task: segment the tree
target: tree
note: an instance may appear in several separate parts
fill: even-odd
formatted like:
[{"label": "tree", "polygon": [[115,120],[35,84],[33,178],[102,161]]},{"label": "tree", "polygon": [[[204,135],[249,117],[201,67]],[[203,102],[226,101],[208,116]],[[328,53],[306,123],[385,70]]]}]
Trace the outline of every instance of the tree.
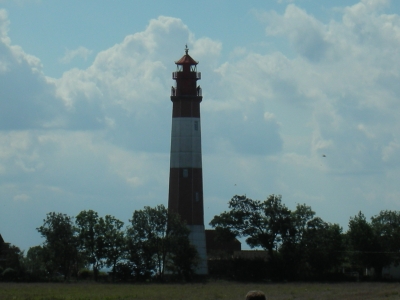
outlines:
[{"label": "tree", "polygon": [[26,255],[25,261],[25,265],[27,269],[28,274],[30,274],[31,278],[31,280],[40,280],[45,278],[47,270],[46,268],[45,255],[45,251],[43,247],[41,246],[33,246],[35,247],[30,247]]},{"label": "tree", "polygon": [[284,263],[285,278],[290,279],[303,279],[306,275],[307,264],[305,244],[303,240],[308,227],[308,223],[314,219],[315,213],[311,208],[305,204],[297,204],[295,211],[291,212],[291,227],[288,235],[286,235],[279,250],[282,256],[283,263]]},{"label": "tree", "polygon": [[142,210],[135,210],[131,220],[129,220],[131,223],[127,230],[128,244],[130,259],[135,267],[135,272],[136,276],[146,278],[151,276],[154,271],[159,274],[163,274],[162,264],[165,251],[164,250],[164,240],[167,222],[167,219],[164,212],[166,207],[160,206],[153,208],[147,206]]},{"label": "tree", "polygon": [[230,211],[221,213],[220,215],[214,217],[209,224],[217,230],[226,232],[232,236],[241,237],[246,237],[246,241],[250,247],[261,247],[268,251],[271,259],[274,259],[274,251],[276,251],[284,238],[290,234],[291,222],[291,211],[281,202],[281,196],[272,195],[266,200],[262,202],[258,200],[254,200],[250,199],[245,196],[240,196],[236,195],[228,202]]},{"label": "tree", "polygon": [[122,229],[124,223],[112,216],[106,214],[105,218],[100,218],[98,222],[98,230],[102,238],[104,258],[105,258],[105,265],[108,267],[112,267],[113,276],[113,280],[115,280],[115,276],[116,268],[117,264],[123,259],[126,249],[126,244],[125,235]]},{"label": "tree", "polygon": [[374,222],[374,226],[366,220],[364,215],[360,210],[359,214],[351,218],[349,222],[349,229],[347,233],[351,251],[351,258],[356,267],[360,270],[367,268],[374,268],[376,275],[380,276],[383,267],[391,263],[390,256],[386,253],[385,244],[381,230],[387,226],[381,226],[384,219],[382,218],[376,218]]},{"label": "tree", "polygon": [[166,239],[167,249],[166,262],[164,261],[167,270],[178,276],[178,278],[186,280],[191,280],[194,274],[194,271],[199,261],[198,253],[195,247],[190,243],[189,238],[190,230],[180,219],[179,215],[172,213],[167,213],[168,220],[167,221],[167,226]]},{"label": "tree", "polygon": [[36,229],[45,239],[43,246],[47,263],[47,268],[54,274],[59,271],[64,275],[64,279],[69,279],[74,268],[77,269],[77,265],[79,261],[78,248],[78,241],[75,227],[73,223],[72,218],[64,214],[52,212],[46,215],[46,219],[43,220],[43,225]]},{"label": "tree", "polygon": [[[379,213],[379,215],[373,216],[371,219],[371,224],[376,236],[377,241],[381,245],[382,249],[385,253],[381,256],[387,259],[383,262],[383,267],[390,265],[392,263],[397,265],[400,261],[400,211],[396,211],[384,210]],[[381,274],[382,270],[380,267],[377,271]]]},{"label": "tree", "polygon": [[127,232],[129,259],[134,263],[136,275],[140,277],[147,277],[152,275],[156,275],[161,279],[163,278],[166,268],[170,267],[172,270],[181,272],[182,274],[190,272],[189,270],[195,265],[195,253],[187,251],[183,256],[181,250],[193,250],[189,246],[189,230],[185,224],[181,222],[178,216],[168,212],[166,208],[162,205],[158,205],[157,207],[153,208],[147,206],[142,210],[138,210],[134,212],[131,221],[131,226],[128,227]]},{"label": "tree", "polygon": [[345,248],[343,240],[342,229],[338,224],[331,224],[323,221],[321,218],[317,217],[307,222],[307,226],[302,241],[305,252],[306,260],[311,268],[312,272],[320,278],[322,276],[332,272],[337,272],[343,261]]},{"label": "tree", "polygon": [[76,217],[76,221],[78,233],[79,249],[88,263],[92,265],[93,272],[96,282],[99,270],[103,266],[104,248],[104,243],[99,224],[99,218],[97,212],[91,210],[80,212]]},{"label": "tree", "polygon": [[23,276],[25,271],[24,260],[24,251],[21,251],[20,248],[12,244],[4,243],[1,249],[4,259],[3,265],[4,269],[0,268],[0,272],[3,271],[3,279],[7,281],[13,281],[17,280]]},{"label": "tree", "polygon": [[291,217],[292,222],[292,227],[293,231],[289,238],[293,238],[294,243],[299,244],[300,244],[303,238],[304,234],[307,230],[309,228],[308,223],[312,220],[313,220],[315,216],[315,212],[310,208],[312,207],[305,205],[307,204],[297,204],[296,206],[296,210],[292,212]]}]

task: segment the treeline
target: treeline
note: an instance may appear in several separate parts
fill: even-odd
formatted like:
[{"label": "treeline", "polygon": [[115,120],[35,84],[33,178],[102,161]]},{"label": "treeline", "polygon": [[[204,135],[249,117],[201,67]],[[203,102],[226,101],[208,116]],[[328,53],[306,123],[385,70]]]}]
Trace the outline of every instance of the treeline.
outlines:
[{"label": "treeline", "polygon": [[[231,253],[218,252],[220,256],[210,255],[209,268],[210,277],[247,281],[276,280],[341,280],[355,278],[346,276],[364,275],[366,269],[374,271],[372,276],[358,279],[382,279],[382,268],[400,263],[400,211],[382,211],[369,220],[360,212],[349,220],[348,229],[345,233],[340,225],[326,222],[316,215],[310,206],[299,204],[291,211],[282,201],[281,196],[272,195],[263,201],[249,199],[245,196],[236,195],[228,203],[229,209],[213,218],[210,224],[215,230],[219,243],[230,242],[235,238],[245,238],[247,244],[252,248],[263,249],[268,253],[268,259],[258,258],[249,259],[233,257]],[[95,211],[90,210],[81,212],[74,218],[61,213],[48,213],[41,226],[36,229],[44,239],[43,244],[29,249],[25,255],[17,246],[6,245],[1,250],[6,259],[0,262],[0,280],[43,281],[55,280],[84,279],[90,276],[95,280],[100,280],[107,276],[107,280],[117,281],[180,280],[191,280],[194,276],[196,266],[199,258],[196,250],[189,242],[189,229],[178,216],[170,213],[162,204],[154,208],[148,207],[134,212],[126,228],[123,222],[110,215],[101,218]],[[109,270],[108,274],[100,271],[105,268]]]},{"label": "treeline", "polygon": [[[261,248],[268,252],[270,258],[267,262],[261,261],[253,266],[254,272],[263,278],[275,280],[340,280],[345,279],[346,273],[352,276],[365,274],[366,269],[373,271],[372,277],[364,279],[381,279],[383,268],[400,262],[400,212],[386,210],[373,217],[369,222],[361,212],[350,218],[347,232],[344,233],[342,228],[337,224],[328,223],[317,217],[311,207],[304,204],[298,204],[294,211],[288,209],[282,201],[281,196],[271,195],[264,201],[253,200],[243,196],[234,196],[229,202],[229,210],[214,217],[210,224],[217,232],[220,238],[227,240],[237,237],[244,237],[249,246]],[[251,269],[251,264],[243,268],[239,262],[235,262],[237,267],[232,267],[231,261],[229,274],[233,274],[244,279],[243,275]],[[253,273],[247,273],[246,277],[251,278]],[[234,269],[239,269],[238,274]]]},{"label": "treeline", "polygon": [[[4,266],[0,267],[1,279],[7,281],[36,281],[69,280],[72,276],[76,279],[92,276],[94,280],[98,280],[107,275],[111,280],[126,281],[143,281],[151,279],[163,280],[167,271],[169,277],[181,280],[190,280],[193,275],[198,259],[196,250],[189,242],[189,229],[180,219],[177,215],[168,212],[162,204],[154,208],[146,207],[142,210],[135,210],[128,226],[123,230],[124,223],[112,216],[99,217],[97,212],[90,210],[81,212],[74,218],[62,213],[48,213],[41,226],[36,229],[45,240],[43,245],[32,247],[27,251],[26,255],[17,247],[9,245],[2,251],[5,255]],[[100,271],[103,267],[111,270],[110,275]]]}]

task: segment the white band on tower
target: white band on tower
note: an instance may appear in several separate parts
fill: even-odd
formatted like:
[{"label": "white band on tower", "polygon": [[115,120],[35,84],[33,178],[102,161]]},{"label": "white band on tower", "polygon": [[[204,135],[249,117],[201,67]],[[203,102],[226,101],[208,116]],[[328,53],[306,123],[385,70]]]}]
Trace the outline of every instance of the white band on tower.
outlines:
[{"label": "white band on tower", "polygon": [[171,144],[171,149],[170,168],[202,168],[201,139],[201,135],[200,118],[181,117],[179,118],[173,118],[172,121]]}]

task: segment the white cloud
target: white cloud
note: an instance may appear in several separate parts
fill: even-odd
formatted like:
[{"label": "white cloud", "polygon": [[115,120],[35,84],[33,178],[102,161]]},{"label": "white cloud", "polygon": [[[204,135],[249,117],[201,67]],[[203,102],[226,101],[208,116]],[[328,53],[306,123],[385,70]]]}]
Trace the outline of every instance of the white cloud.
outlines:
[{"label": "white cloud", "polygon": [[271,13],[267,15],[269,25],[266,30],[268,35],[274,35],[287,34],[288,37],[294,48],[302,55],[311,61],[317,62],[325,58],[330,47],[329,41],[324,37],[325,25],[319,22],[313,17],[309,15],[303,10],[292,4],[287,6],[286,10],[283,16],[280,16],[276,13]]},{"label": "white cloud", "polygon": [[[314,137],[312,144],[312,153],[320,154],[325,151],[331,151],[336,154],[329,160],[332,170],[377,172],[382,170],[381,150],[384,144],[389,143],[394,130],[399,124],[393,126],[395,115],[399,108],[397,79],[399,75],[398,33],[400,28],[399,15],[386,15],[377,11],[387,4],[387,1],[363,1],[343,10],[343,23],[335,21],[323,24],[305,11],[294,5],[288,5],[283,15],[272,12],[265,15],[268,34],[284,36],[290,41],[299,56],[286,61],[285,68],[274,68],[272,63],[266,64],[267,60],[276,61],[271,55],[257,58],[259,65],[249,64],[255,74],[264,79],[264,85],[255,80],[251,91],[264,87],[258,94],[269,93],[270,102],[294,100],[297,105],[303,104],[312,109]],[[274,71],[270,78],[258,75],[254,70],[266,69],[267,66]],[[285,79],[280,90],[285,92],[281,98],[277,97],[278,85],[276,81],[271,84],[273,78]],[[285,75],[284,69],[291,70]]]},{"label": "white cloud", "polygon": [[[39,216],[35,221],[23,220],[24,225],[35,229],[47,211],[60,211],[73,215],[83,209],[93,209],[114,215],[126,221],[134,209],[167,202],[171,115],[170,88],[173,83],[171,74],[187,43],[193,58],[199,61],[198,70],[204,75],[199,83],[203,87],[202,122],[205,196],[216,205],[206,205],[206,224],[213,215],[226,209],[225,204],[233,194],[246,194],[250,197],[261,199],[272,193],[281,194],[288,205],[305,202],[330,222],[347,222],[348,216],[343,213],[343,206],[350,213],[364,208],[362,199],[368,199],[368,209],[377,213],[381,203],[399,207],[394,199],[400,192],[398,187],[400,124],[398,118],[400,89],[398,83],[400,75],[400,17],[383,13],[387,1],[362,1],[342,10],[342,18],[323,23],[295,4],[288,5],[284,13],[266,13],[266,39],[277,37],[287,40],[296,53],[290,57],[282,52],[259,53],[245,46],[232,49],[231,54],[221,58],[223,43],[206,36],[198,38],[180,19],[164,16],[151,20],[145,30],[126,36],[124,40],[96,54],[92,64],[86,69],[71,68],[60,78],[46,78],[42,72],[41,61],[12,43],[8,36],[9,22],[5,11],[0,11],[0,128],[0,174],[3,182],[0,186],[1,199],[9,211],[19,215],[28,212]],[[80,55],[90,55],[85,48],[71,51],[67,60]]]},{"label": "white cloud", "polygon": [[69,63],[76,58],[79,57],[85,60],[86,61],[88,57],[94,52],[82,46],[81,46],[74,50],[69,50],[68,48],[65,52],[65,54],[60,60],[62,63],[67,64]]},{"label": "white cloud", "polygon": [[30,197],[28,195],[24,194],[19,194],[14,196],[14,201],[23,202],[25,202],[29,201]]},{"label": "white cloud", "polygon": [[267,121],[274,120],[275,118],[274,114],[269,112],[265,112],[264,115],[264,119]]},{"label": "white cloud", "polygon": [[54,90],[54,86],[46,79],[41,70],[42,67],[39,59],[24,52],[21,47],[12,44],[10,39],[7,34],[9,23],[6,12],[0,9],[0,32],[1,36],[0,43],[0,97],[2,101],[0,103],[0,129],[7,130],[18,129],[39,128],[43,127],[44,123],[48,123],[58,116],[63,108],[61,102],[55,97]]}]

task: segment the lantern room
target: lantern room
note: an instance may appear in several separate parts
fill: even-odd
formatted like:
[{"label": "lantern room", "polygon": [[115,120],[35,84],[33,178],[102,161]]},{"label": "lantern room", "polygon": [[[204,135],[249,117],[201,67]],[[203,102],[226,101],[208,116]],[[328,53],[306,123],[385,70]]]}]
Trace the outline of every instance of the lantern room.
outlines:
[{"label": "lantern room", "polygon": [[201,80],[201,73],[197,71],[197,63],[188,53],[189,50],[186,44],[185,50],[185,54],[182,58],[175,62],[177,66],[177,70],[172,73],[172,77],[176,82],[176,87],[172,87],[171,92],[171,96],[201,96],[201,90],[200,86],[197,86],[197,80]]}]

